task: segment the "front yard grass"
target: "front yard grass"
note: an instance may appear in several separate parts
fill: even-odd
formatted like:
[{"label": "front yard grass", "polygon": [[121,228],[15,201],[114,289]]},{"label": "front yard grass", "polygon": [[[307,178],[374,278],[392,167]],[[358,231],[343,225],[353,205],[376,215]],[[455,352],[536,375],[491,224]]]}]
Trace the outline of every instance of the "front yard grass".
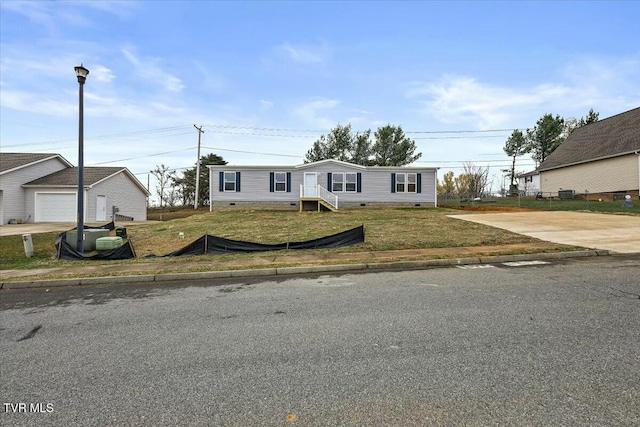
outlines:
[{"label": "front yard grass", "polygon": [[[200,212],[189,217],[148,224],[129,226],[127,232],[137,253],[137,259],[121,261],[66,261],[53,259],[55,233],[33,234],[34,254],[33,258],[25,258],[21,236],[0,236],[0,246],[2,250],[0,269],[31,269],[108,264],[115,266],[142,263],[169,263],[186,261],[203,264],[203,269],[215,269],[214,260],[253,266],[255,260],[262,260],[271,253],[238,254],[219,256],[189,256],[170,258],[146,258],[151,254],[162,255],[181,248],[206,233],[232,239],[263,243],[277,243],[309,240],[346,230],[365,224],[365,243],[341,248],[292,251],[279,251],[278,255],[290,256],[295,266],[295,256],[331,254],[345,254],[342,263],[355,262],[349,258],[349,254],[406,249],[448,248],[535,243],[541,243],[536,239],[480,224],[450,218],[446,216],[460,211],[438,208],[373,208],[344,210],[332,213],[302,212],[283,210],[263,210],[238,208]],[[568,250],[567,246],[550,243],[542,248],[547,251]],[[183,233],[185,238],[179,238],[179,233]]]}]

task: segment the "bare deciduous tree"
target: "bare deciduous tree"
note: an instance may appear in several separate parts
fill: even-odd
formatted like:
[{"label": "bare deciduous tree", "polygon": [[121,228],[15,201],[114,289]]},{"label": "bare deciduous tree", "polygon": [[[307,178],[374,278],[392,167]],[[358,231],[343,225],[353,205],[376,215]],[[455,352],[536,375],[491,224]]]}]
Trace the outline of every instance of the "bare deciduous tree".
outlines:
[{"label": "bare deciduous tree", "polygon": [[159,198],[159,206],[163,207],[168,199],[171,199],[171,203],[174,204],[177,198],[175,192],[171,193],[172,183],[175,178],[175,171],[170,170],[168,166],[162,165],[156,165],[156,168],[149,172],[157,179],[156,192]]}]

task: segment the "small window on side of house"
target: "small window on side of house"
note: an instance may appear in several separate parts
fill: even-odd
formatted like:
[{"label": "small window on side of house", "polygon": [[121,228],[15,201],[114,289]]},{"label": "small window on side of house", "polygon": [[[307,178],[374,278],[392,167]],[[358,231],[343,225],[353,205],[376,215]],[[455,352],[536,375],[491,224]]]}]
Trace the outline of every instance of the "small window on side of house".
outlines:
[{"label": "small window on side of house", "polygon": [[357,190],[357,173],[345,173],[345,192],[356,192]]},{"label": "small window on side of house", "polygon": [[224,172],[224,191],[227,192],[235,192],[236,190],[236,172]]},{"label": "small window on side of house", "polygon": [[415,173],[408,173],[407,176],[407,192],[413,193],[417,192],[417,174]]},{"label": "small window on side of house", "polygon": [[284,172],[276,172],[274,175],[274,188],[275,192],[286,192],[286,173]]},{"label": "small window on side of house", "polygon": [[396,174],[396,192],[399,193],[404,193],[406,190],[406,175],[403,173],[400,173]]},{"label": "small window on side of house", "polygon": [[344,174],[342,173],[333,173],[332,176],[332,192],[340,192],[344,191]]}]

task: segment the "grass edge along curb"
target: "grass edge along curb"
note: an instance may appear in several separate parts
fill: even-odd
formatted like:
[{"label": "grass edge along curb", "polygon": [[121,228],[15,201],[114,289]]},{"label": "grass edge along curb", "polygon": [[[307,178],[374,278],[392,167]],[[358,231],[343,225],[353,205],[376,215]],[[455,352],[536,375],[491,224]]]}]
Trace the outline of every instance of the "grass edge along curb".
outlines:
[{"label": "grass edge along curb", "polygon": [[539,260],[575,258],[611,255],[607,250],[578,250],[576,251],[546,253],[506,255],[410,261],[399,261],[375,263],[341,264],[331,265],[286,267],[278,268],[264,268],[202,272],[172,273],[153,275],[146,274],[142,275],[114,276],[22,281],[0,283],[0,289],[14,289],[93,285],[115,283],[125,284],[130,283],[157,283],[175,280],[195,280],[229,278],[278,276],[286,275],[290,276],[306,274],[358,272],[390,270],[414,270],[426,268],[487,263],[496,263],[514,261]]}]

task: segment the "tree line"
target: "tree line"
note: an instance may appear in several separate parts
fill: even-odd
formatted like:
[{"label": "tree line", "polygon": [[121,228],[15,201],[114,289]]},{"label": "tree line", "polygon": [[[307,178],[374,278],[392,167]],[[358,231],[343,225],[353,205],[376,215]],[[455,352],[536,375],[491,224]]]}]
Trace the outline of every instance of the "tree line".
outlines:
[{"label": "tree line", "polygon": [[[402,166],[412,163],[420,158],[422,154],[416,152],[417,147],[415,141],[407,137],[400,126],[388,125],[380,127],[372,134],[371,130],[357,132],[352,129],[351,124],[335,126],[328,134],[320,136],[306,153],[304,161],[306,163],[329,159],[334,159],[356,164],[368,166]],[[175,171],[162,163],[149,172],[156,178],[156,193],[160,207],[181,205],[185,206],[194,204],[195,198],[195,186],[197,165],[184,171],[181,177]],[[209,169],[201,166],[198,200],[202,201],[203,206],[209,206]],[[215,154],[208,154],[200,158],[200,165],[226,165],[227,161]]]},{"label": "tree line", "polygon": [[596,122],[599,118],[599,114],[592,109],[590,109],[586,116],[579,119],[565,119],[558,115],[554,116],[548,113],[543,115],[536,123],[533,128],[522,131],[518,129],[514,130],[505,143],[503,150],[512,160],[511,168],[509,174],[512,186],[514,185],[516,176],[515,165],[517,157],[527,154],[531,154],[531,156],[536,163],[536,168],[556,149],[560,146],[573,131],[583,126]]},{"label": "tree line", "polygon": [[[515,129],[506,141],[503,150],[511,159],[511,165],[508,171],[512,189],[516,186],[516,159],[526,154],[530,154],[537,167],[548,158],[551,153],[561,145],[572,132],[581,127],[599,121],[599,113],[591,109],[585,116],[578,119],[572,118],[568,119],[548,113],[543,115],[532,128],[524,130]],[[488,177],[488,168],[481,168],[469,162],[463,166],[464,171],[456,177],[453,171],[446,172],[437,185],[439,194],[454,194],[478,197],[488,194],[491,186]]]},{"label": "tree line", "polygon": [[[401,126],[389,124],[379,127],[373,132],[369,129],[362,131],[353,131],[351,124],[343,125],[339,124],[328,133],[320,136],[306,153],[304,159],[305,163],[315,162],[328,159],[333,159],[365,166],[402,166],[413,163],[422,157],[414,140],[406,136]],[[512,160],[509,176],[513,187],[516,177],[515,165],[517,158],[529,153],[538,166],[576,129],[599,120],[599,114],[591,108],[586,116],[579,119],[565,119],[558,115],[544,114],[532,128],[522,131],[518,129],[514,130],[505,143],[503,150]],[[195,186],[197,165],[184,171],[181,177],[167,166],[160,164],[150,173],[157,179],[156,192],[160,206],[192,205],[195,200]],[[438,193],[449,194],[485,195],[489,190],[489,170],[468,162],[463,165],[464,172],[456,177],[453,172],[446,173],[438,184]],[[209,169],[203,166],[200,171],[199,199],[205,207],[209,204]],[[200,165],[224,165],[228,163],[220,156],[212,153],[201,157]]]},{"label": "tree line", "polygon": [[[164,164],[156,166],[150,173],[156,178],[156,193],[160,207],[173,207],[179,205],[186,206],[195,204],[195,195],[197,164],[194,167],[185,169],[181,176]],[[209,206],[209,169],[206,167],[200,167],[199,193],[198,198],[202,202],[202,206]],[[228,163],[222,157],[216,154],[211,153],[200,157],[200,166],[213,165],[225,165]]]}]

